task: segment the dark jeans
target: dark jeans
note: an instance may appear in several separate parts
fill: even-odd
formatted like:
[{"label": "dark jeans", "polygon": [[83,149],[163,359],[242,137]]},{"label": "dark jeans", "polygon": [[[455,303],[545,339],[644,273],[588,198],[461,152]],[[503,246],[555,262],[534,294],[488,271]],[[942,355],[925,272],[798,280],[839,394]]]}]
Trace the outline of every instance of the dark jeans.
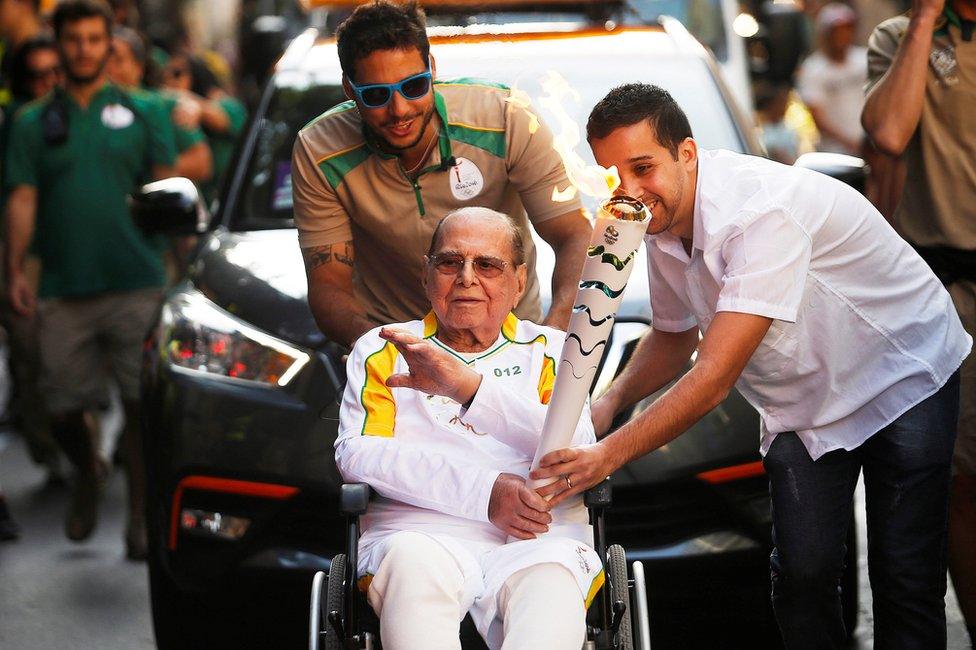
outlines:
[{"label": "dark jeans", "polygon": [[853,451],[835,450],[813,462],[795,432],[778,434],[764,460],[771,487],[775,545],[771,558],[773,608],[788,650],[844,648],[845,639],[840,592],[847,531],[853,509],[853,496],[859,473],[863,468],[866,494],[869,572],[873,596],[875,649],[937,650],[946,646],[944,598],[946,590],[946,540],[948,490],[959,403],[959,378],[956,372],[941,390],[908,411]]}]

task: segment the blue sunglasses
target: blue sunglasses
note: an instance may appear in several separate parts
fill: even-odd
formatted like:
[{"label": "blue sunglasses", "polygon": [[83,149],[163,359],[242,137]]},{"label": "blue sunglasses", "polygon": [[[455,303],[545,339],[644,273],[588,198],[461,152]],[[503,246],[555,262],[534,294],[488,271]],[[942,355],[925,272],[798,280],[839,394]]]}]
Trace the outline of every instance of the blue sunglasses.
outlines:
[{"label": "blue sunglasses", "polygon": [[390,102],[394,92],[399,92],[401,96],[410,101],[419,99],[427,95],[431,88],[432,82],[432,75],[429,70],[422,73],[408,77],[398,82],[390,84],[373,84],[357,85],[350,80],[349,83],[358,99],[366,108],[381,108]]}]

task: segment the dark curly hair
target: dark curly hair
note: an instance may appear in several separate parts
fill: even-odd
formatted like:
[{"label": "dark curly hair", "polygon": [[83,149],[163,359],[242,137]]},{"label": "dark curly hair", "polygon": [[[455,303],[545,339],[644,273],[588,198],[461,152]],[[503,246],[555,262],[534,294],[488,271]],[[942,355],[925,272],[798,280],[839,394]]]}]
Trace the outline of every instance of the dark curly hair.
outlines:
[{"label": "dark curly hair", "polygon": [[342,70],[346,77],[353,80],[355,62],[378,50],[417,48],[424,61],[429,61],[429,43],[426,32],[426,21],[424,11],[414,2],[398,3],[387,0],[374,0],[356,8],[349,18],[340,25],[337,31],[338,54]]},{"label": "dark curly hair", "polygon": [[12,54],[10,64],[10,89],[13,96],[18,100],[25,101],[35,98],[31,95],[30,83],[32,79],[28,65],[29,57],[35,52],[43,50],[50,50],[57,53],[57,47],[52,37],[46,34],[42,33],[25,42]]},{"label": "dark curly hair", "polygon": [[54,10],[51,21],[56,40],[59,40],[66,24],[73,23],[81,20],[95,17],[104,19],[106,31],[110,33],[113,22],[113,17],[107,4],[102,0],[61,0]]},{"label": "dark curly hair", "polygon": [[659,143],[669,151],[673,158],[677,159],[678,145],[686,139],[693,137],[691,128],[685,113],[667,91],[655,85],[635,83],[618,86],[613,89],[599,102],[593,108],[587,121],[587,140],[602,139],[618,128],[629,126],[646,120],[653,130]]}]

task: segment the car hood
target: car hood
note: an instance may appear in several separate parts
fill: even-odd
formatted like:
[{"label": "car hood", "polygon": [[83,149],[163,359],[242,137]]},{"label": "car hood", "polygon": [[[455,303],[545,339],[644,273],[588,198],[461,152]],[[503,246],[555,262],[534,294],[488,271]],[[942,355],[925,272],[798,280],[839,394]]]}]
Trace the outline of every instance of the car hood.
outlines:
[{"label": "car hood", "polygon": [[307,304],[307,283],[296,231],[289,229],[243,232],[217,231],[209,235],[189,271],[190,279],[199,290],[220,307],[252,325],[284,340],[309,348],[320,348],[327,340],[317,326]]}]

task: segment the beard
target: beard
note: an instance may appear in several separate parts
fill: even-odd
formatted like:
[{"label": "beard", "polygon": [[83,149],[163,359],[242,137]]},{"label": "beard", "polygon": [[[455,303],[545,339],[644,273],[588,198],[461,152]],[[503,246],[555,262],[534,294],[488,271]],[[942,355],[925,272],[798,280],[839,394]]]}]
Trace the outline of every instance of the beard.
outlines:
[{"label": "beard", "polygon": [[[428,111],[422,115],[422,125],[416,138],[409,143],[404,145],[395,145],[391,143],[379,133],[370,128],[372,135],[381,145],[386,150],[392,152],[400,152],[408,150],[416,146],[422,140],[433,117],[435,110],[432,104]],[[408,119],[415,119],[422,114],[419,114],[412,117],[408,117]],[[398,119],[393,123],[405,121],[402,119]],[[392,122],[387,122],[382,126],[386,126]]]},{"label": "beard", "polygon": [[65,64],[65,76],[68,81],[73,84],[85,84],[93,82],[101,76],[105,70],[107,64],[111,54],[108,50],[105,55],[99,62],[94,72],[88,73],[80,73],[75,71],[72,61],[62,55],[62,59]]}]

